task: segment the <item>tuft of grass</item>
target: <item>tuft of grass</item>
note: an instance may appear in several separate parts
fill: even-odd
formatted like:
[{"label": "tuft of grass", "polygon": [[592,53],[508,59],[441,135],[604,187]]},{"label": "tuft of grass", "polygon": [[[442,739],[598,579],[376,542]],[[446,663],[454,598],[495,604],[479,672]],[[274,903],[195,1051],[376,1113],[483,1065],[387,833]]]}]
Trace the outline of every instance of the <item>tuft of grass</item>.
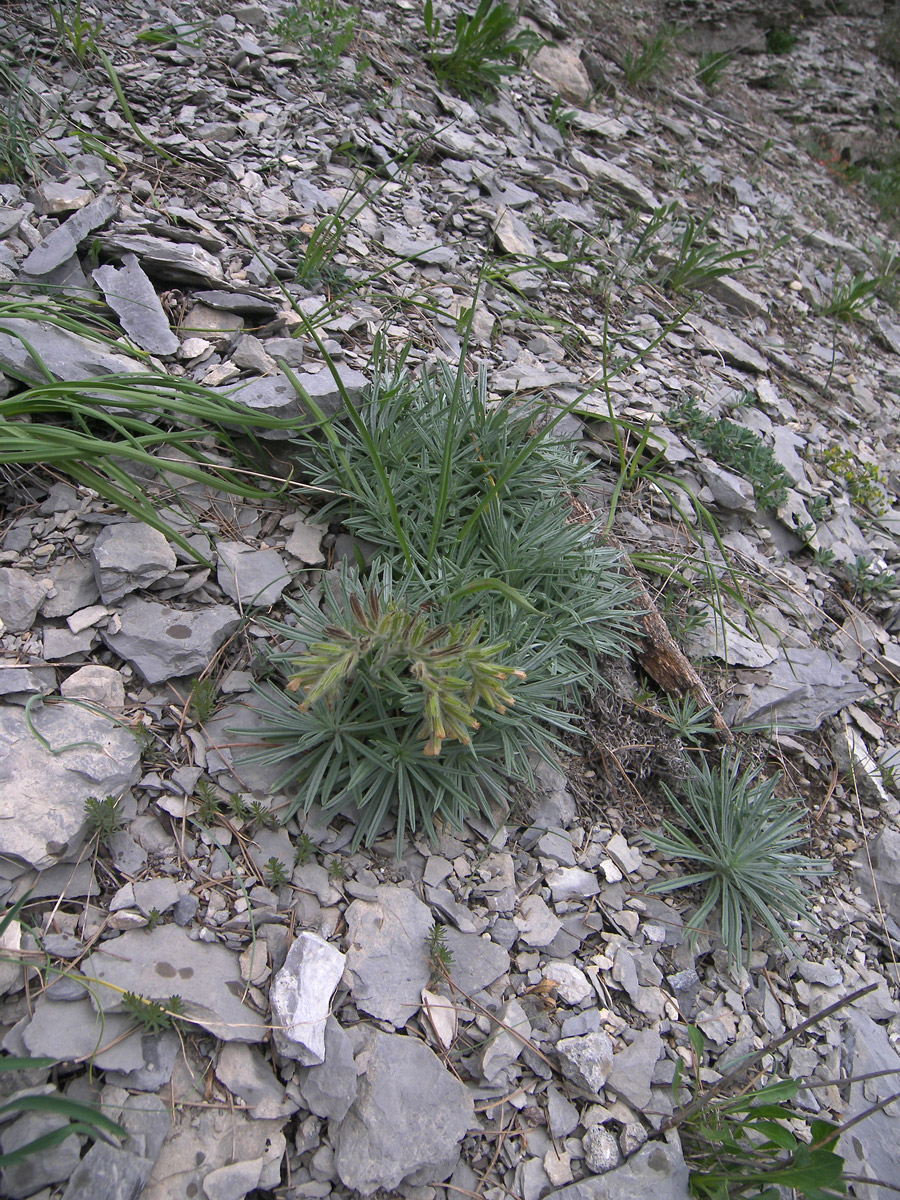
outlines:
[{"label": "tuft of grass", "polygon": [[187,709],[192,719],[201,725],[209,720],[217,708],[219,700],[219,692],[217,680],[211,677],[197,678],[194,682],[187,703]]},{"label": "tuft of grass", "polygon": [[[601,655],[620,653],[634,634],[633,583],[619,570],[617,553],[597,545],[598,526],[578,523],[572,500],[588,470],[571,449],[541,433],[542,409],[489,404],[485,372],[474,382],[443,364],[432,374],[413,380],[401,362],[390,368],[379,350],[373,384],[358,407],[345,396],[345,414],[329,421],[319,414],[320,437],[307,436],[298,449],[301,471],[339,497],[320,512],[321,519],[341,519],[349,533],[383,547],[366,583],[349,567],[319,606],[308,597],[293,605],[293,624],[268,623],[282,646],[270,656],[286,682],[258,689],[270,701],[262,761],[286,764],[282,783],[295,789],[290,813],[319,804],[327,811],[357,810],[356,844],[373,841],[391,813],[398,822],[398,849],[406,830],[436,833],[436,821],[459,825],[468,812],[488,813],[493,802],[505,803],[508,778],[529,779],[528,750],[547,755],[562,733],[577,728],[573,712],[580,687],[599,687]],[[290,687],[310,689],[299,706]]]},{"label": "tuft of grass", "polygon": [[49,11],[59,40],[66,54],[82,67],[98,54],[97,37],[101,34],[104,27],[102,18],[92,22],[83,15],[82,0],[60,0],[57,4],[49,4]]},{"label": "tuft of grass", "polygon": [[769,54],[780,56],[788,54],[794,48],[799,36],[789,28],[775,25],[766,33],[766,48]]},{"label": "tuft of grass", "polygon": [[273,30],[275,36],[284,41],[301,47],[321,77],[326,78],[333,74],[341,58],[353,43],[356,34],[359,8],[345,6],[332,0],[307,0],[303,5],[292,4]]},{"label": "tuft of grass", "polygon": [[712,93],[721,79],[726,69],[734,57],[732,52],[725,52],[709,51],[698,56],[698,64],[696,72],[697,79],[708,92]]},{"label": "tuft of grass", "polygon": [[41,176],[38,153],[38,145],[41,133],[38,117],[39,101],[29,85],[31,69],[27,69],[24,78],[15,66],[14,47],[5,47],[0,58],[0,182],[36,182]]},{"label": "tuft of grass", "polygon": [[655,282],[676,292],[700,289],[716,279],[734,272],[744,258],[744,252],[737,250],[725,250],[719,242],[705,243],[704,239],[713,215],[711,210],[697,223],[690,214],[686,214],[675,260],[661,267],[654,278]]},{"label": "tuft of grass", "polygon": [[424,20],[428,46],[426,57],[439,82],[449,87],[465,98],[482,97],[494,94],[505,79],[518,71],[521,63],[529,60],[544,44],[544,39],[527,28],[514,33],[519,14],[503,0],[480,0],[473,15],[459,14],[451,31],[442,29],[441,20],[434,15],[433,0],[425,0]]},{"label": "tuft of grass", "polygon": [[884,285],[884,279],[868,276],[863,272],[854,275],[852,279],[845,283],[838,283],[836,278],[833,284],[831,297],[819,310],[821,315],[833,317],[840,321],[850,322],[859,319],[876,298]]},{"label": "tuft of grass", "polygon": [[781,800],[775,793],[781,778],[762,779],[758,770],[741,771],[741,755],[725,751],[713,769],[704,757],[698,764],[689,761],[683,787],[685,799],[681,802],[664,783],[662,787],[678,819],[678,826],[664,820],[662,833],[644,834],[655,848],[696,868],[676,878],[651,884],[647,890],[658,894],[705,884],[705,896],[687,924],[687,933],[694,943],[711,911],[720,908],[721,936],[732,964],[740,962],[745,932],[747,961],[752,947],[754,921],[763,923],[780,947],[791,948],[785,924],[798,916],[812,917],[804,884],[831,871],[831,865],[795,851],[805,840],[806,812],[799,801]]},{"label": "tuft of grass", "polygon": [[640,50],[627,50],[621,64],[627,85],[633,88],[640,88],[654,83],[666,68],[675,38],[675,29],[664,25],[650,38],[641,39]]}]

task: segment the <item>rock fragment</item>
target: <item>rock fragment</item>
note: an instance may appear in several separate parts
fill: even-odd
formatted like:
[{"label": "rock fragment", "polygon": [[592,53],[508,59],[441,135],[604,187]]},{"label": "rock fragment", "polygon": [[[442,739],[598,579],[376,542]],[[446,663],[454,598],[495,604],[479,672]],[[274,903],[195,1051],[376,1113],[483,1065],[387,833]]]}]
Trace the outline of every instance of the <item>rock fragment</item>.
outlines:
[{"label": "rock fragment", "polygon": [[308,1066],[322,1064],[325,1059],[325,1027],[330,1011],[331,999],[344,971],[345,956],[332,945],[316,934],[302,931],[291,947],[284,965],[275,978],[271,991],[274,1035],[279,1052]]},{"label": "rock fragment", "polygon": [[135,254],[124,254],[120,270],[110,265],[93,270],[93,277],[103,291],[107,304],[118,315],[123,327],[137,346],[153,354],[172,355],[178,350],[181,341],[171,328],[153,285],[141,268]]}]

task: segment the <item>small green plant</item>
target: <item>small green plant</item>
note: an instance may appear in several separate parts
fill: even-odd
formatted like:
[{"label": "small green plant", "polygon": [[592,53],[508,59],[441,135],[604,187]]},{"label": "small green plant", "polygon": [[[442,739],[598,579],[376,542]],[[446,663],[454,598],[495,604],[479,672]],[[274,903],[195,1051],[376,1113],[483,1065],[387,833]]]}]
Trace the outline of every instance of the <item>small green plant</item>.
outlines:
[{"label": "small green plant", "polygon": [[794,1103],[801,1086],[796,1080],[775,1080],[753,1087],[734,1098],[713,1098],[678,1127],[690,1173],[690,1193],[699,1200],[775,1200],[787,1190],[813,1200],[846,1194],[843,1183],[844,1159],[833,1150],[840,1130],[825,1120],[814,1118]]},{"label": "small green plant", "polygon": [[236,820],[246,820],[249,814],[249,809],[243,795],[239,793],[228,793],[226,799],[231,817]]},{"label": "small green plant", "polygon": [[272,856],[267,861],[264,868],[266,884],[270,887],[278,887],[289,883],[289,877],[284,863],[278,857]]},{"label": "small green plant", "polygon": [[310,0],[302,5],[292,5],[274,28],[275,35],[284,41],[302,47],[322,77],[327,77],[334,73],[340,59],[350,47],[355,37],[359,10],[354,7],[347,7],[332,0]]},{"label": "small green plant", "polygon": [[562,731],[576,728],[570,709],[581,685],[599,686],[599,654],[620,652],[635,627],[632,584],[618,567],[618,555],[596,543],[596,524],[571,520],[572,500],[588,467],[546,434],[560,418],[554,410],[489,404],[484,370],[475,384],[445,364],[414,381],[402,362],[389,368],[378,342],[373,383],[357,407],[346,393],[343,419],[329,421],[304,392],[322,433],[296,446],[303,476],[336,498],[319,513],[320,520],[340,517],[349,532],[383,547],[366,584],[348,567],[318,605],[307,596],[293,603],[295,624],[268,623],[282,646],[271,655],[295,689],[259,686],[268,703],[261,761],[286,765],[282,781],[295,795],[286,815],[316,803],[327,811],[357,810],[356,844],[375,839],[389,813],[398,819],[398,852],[407,829],[435,832],[437,822],[459,826],[468,811],[486,813],[508,793],[508,777],[529,778],[528,749],[547,755]]},{"label": "small green plant", "polygon": [[826,570],[832,567],[837,560],[835,552],[831,549],[819,548],[815,550],[813,557],[813,564],[820,569]]},{"label": "small green plant", "polygon": [[794,47],[798,39],[798,35],[790,29],[780,26],[774,26],[766,33],[766,46],[768,53],[779,56],[788,54]]},{"label": "small green plant", "polygon": [[304,832],[299,835],[295,845],[295,864],[304,864],[310,861],[315,849],[315,845],[309,835]]},{"label": "small green plant", "polygon": [[897,586],[897,577],[895,572],[887,567],[886,562],[881,558],[868,559],[859,555],[853,563],[846,563],[844,569],[852,587],[854,595],[857,599],[867,599],[893,592]]},{"label": "small green plant", "polygon": [[717,279],[735,272],[737,263],[741,263],[745,252],[737,250],[724,250],[718,242],[704,243],[713,213],[712,209],[697,223],[690,214],[685,215],[683,228],[674,261],[666,263],[659,269],[653,281],[676,292],[702,288]]},{"label": "small green plant", "polygon": [[185,1017],[184,1003],[180,996],[174,995],[162,1002],[131,992],[125,992],[122,996],[122,1004],[125,1010],[141,1027],[146,1033],[155,1034],[174,1027]]},{"label": "small green plant", "polygon": [[330,858],[327,869],[329,878],[336,884],[347,880],[347,871],[345,866],[341,860],[336,858]]},{"label": "small green plant", "polygon": [[859,319],[876,298],[884,285],[884,279],[880,277],[867,277],[865,272],[857,273],[848,283],[838,283],[837,278],[833,281],[831,298],[820,308],[821,315],[832,317],[840,321],[849,322]]},{"label": "small green plant", "polygon": [[445,740],[471,745],[471,732],[480,727],[474,711],[480,705],[502,714],[515,702],[507,687],[508,677],[524,678],[524,673],[498,661],[506,644],[484,644],[481,640],[483,622],[432,625],[422,612],[412,613],[390,602],[383,609],[375,588],[371,588],[365,606],[355,595],[348,598],[352,617],[342,625],[329,625],[323,630],[330,640],[313,643],[297,661],[287,686],[289,691],[303,690],[306,695],[299,708],[304,712],[320,700],[330,704],[347,685],[359,677],[369,678],[383,694],[397,690],[396,704],[407,713],[421,712],[422,721],[418,735],[425,740],[424,755],[438,756]]},{"label": "small green plant", "polygon": [[23,75],[21,70],[17,70],[12,59],[0,57],[0,148],[0,183],[11,182],[37,181],[41,174],[36,148],[39,142],[41,131],[36,114],[39,110],[39,100],[30,86],[31,69]]},{"label": "small green plant", "polygon": [[276,824],[276,818],[270,809],[261,801],[254,800],[249,803],[247,816],[250,823],[263,828],[270,828]]},{"label": "small green plant", "polygon": [[432,971],[432,983],[444,978],[454,963],[454,956],[446,941],[446,929],[444,925],[436,921],[431,926],[427,939],[427,958]]},{"label": "small green plant", "polygon": [[215,784],[210,779],[200,779],[195,786],[195,797],[196,807],[194,815],[197,822],[204,828],[210,828],[221,814],[222,804],[222,797]]},{"label": "small green plant", "polygon": [[433,0],[425,0],[424,13],[425,30],[429,45],[426,57],[439,81],[465,97],[480,97],[495,93],[505,78],[516,73],[522,61],[526,61],[540,49],[545,40],[531,30],[522,29],[514,33],[519,15],[503,0],[480,0],[474,15],[458,14],[452,32],[442,29],[440,20],[434,16]]},{"label": "small green plant", "polygon": [[699,746],[703,738],[715,736],[717,731],[711,720],[712,711],[711,707],[700,707],[691,695],[687,694],[680,698],[670,695],[666,695],[660,715],[669,726],[674,736],[691,745]]},{"label": "small green plant", "polygon": [[88,838],[96,842],[97,846],[107,846],[112,836],[124,828],[125,822],[121,797],[108,795],[102,800],[95,796],[90,796],[85,800],[84,807]]},{"label": "small green plant", "polygon": [[571,130],[574,118],[574,114],[571,109],[567,108],[561,96],[557,94],[552,101],[547,118],[548,123],[557,129],[565,139]]},{"label": "small green plant", "polygon": [[705,89],[709,92],[713,92],[733,57],[733,52],[719,52],[711,50],[699,56],[696,77]]},{"label": "small green plant", "polygon": [[680,822],[679,827],[664,820],[662,833],[645,834],[655,848],[697,868],[672,880],[652,883],[647,891],[661,893],[705,884],[705,895],[687,925],[688,935],[694,943],[711,911],[720,908],[721,936],[732,964],[740,962],[743,938],[746,932],[748,959],[752,944],[754,921],[761,921],[781,948],[791,948],[784,924],[800,915],[811,916],[804,884],[815,877],[830,872],[830,864],[795,852],[805,840],[806,813],[800,802],[782,800],[775,795],[780,778],[762,779],[758,770],[741,771],[741,754],[726,751],[712,770],[704,757],[699,765],[688,761],[682,803],[665,784],[661,785]]},{"label": "small green plant", "polygon": [[50,4],[49,9],[58,37],[68,54],[82,67],[98,53],[97,40],[103,29],[103,20],[98,18],[94,23],[84,17],[82,11],[82,0],[59,0],[59,4]]},{"label": "small green plant", "polygon": [[811,521],[817,526],[824,521],[830,511],[831,503],[829,497],[820,495],[813,498],[807,505],[807,510],[810,516]]},{"label": "small green plant", "polygon": [[675,31],[670,27],[662,26],[652,38],[641,39],[640,50],[626,50],[621,66],[627,83],[631,88],[640,88],[653,82],[665,69],[675,38]]},{"label": "small green plant", "polygon": [[146,928],[151,931],[157,927],[162,922],[162,913],[155,907],[150,910],[147,916],[147,924]]},{"label": "small green plant", "polygon": [[193,720],[199,724],[205,723],[214,713],[218,704],[218,683],[213,677],[197,678],[192,686],[187,705],[188,711]]},{"label": "small green plant", "polygon": [[849,449],[835,446],[831,446],[823,453],[822,460],[827,470],[846,485],[849,495],[853,501],[868,508],[877,515],[882,515],[890,507],[886,491],[886,480],[877,464],[856,457]]},{"label": "small green plant", "polygon": [[791,480],[771,449],[756,432],[727,419],[713,418],[701,411],[695,398],[687,397],[669,411],[668,420],[670,427],[699,441],[717,463],[740,473],[753,484],[755,497],[758,503],[775,509],[784,502]]}]

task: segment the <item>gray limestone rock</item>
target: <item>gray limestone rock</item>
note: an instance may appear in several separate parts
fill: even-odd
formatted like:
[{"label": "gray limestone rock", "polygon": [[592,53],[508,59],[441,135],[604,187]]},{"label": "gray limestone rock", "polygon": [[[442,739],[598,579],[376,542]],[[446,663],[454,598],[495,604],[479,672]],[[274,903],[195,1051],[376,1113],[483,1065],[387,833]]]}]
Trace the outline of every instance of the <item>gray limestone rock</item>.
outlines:
[{"label": "gray limestone rock", "polygon": [[519,931],[520,940],[527,945],[537,947],[549,946],[562,927],[561,923],[542,898],[535,895],[527,895],[522,901],[519,907],[519,911],[513,919]]},{"label": "gray limestone rock", "polygon": [[764,374],[768,372],[769,365],[765,358],[754,349],[729,331],[699,317],[691,316],[687,322],[697,330],[702,346],[721,356],[724,360],[741,368]]},{"label": "gray limestone rock", "polygon": [[[46,375],[40,364],[33,359],[26,342],[33,347],[47,371],[55,378],[65,381],[99,378],[105,375],[143,372],[146,368],[133,357],[106,349],[102,343],[82,337],[54,325],[15,318],[4,320],[0,338],[0,368],[25,377],[35,382],[46,382]],[[98,383],[98,395],[102,395],[102,389]]]},{"label": "gray limestone rock", "polygon": [[479,1052],[479,1063],[482,1074],[486,1081],[491,1083],[519,1058],[525,1043],[522,1039],[529,1039],[531,1034],[531,1026],[527,1016],[517,999],[513,998],[503,1007],[498,1015],[498,1027],[483,1044]]},{"label": "gray limestone rock", "polygon": [[279,600],[284,589],[290,583],[291,578],[280,555],[274,549],[258,550],[239,542],[216,542],[219,559],[216,581],[228,597],[243,606],[269,607]]},{"label": "gray limestone rock", "polygon": [[89,234],[107,223],[116,212],[116,202],[111,194],[104,194],[76,212],[48,235],[27,257],[22,264],[22,272],[31,276],[44,276],[66,263],[76,252],[79,245]]},{"label": "gray limestone rock", "polygon": [[719,506],[732,511],[752,512],[756,510],[755,495],[753,485],[741,476],[721,466],[709,459],[701,459],[698,465],[700,472]]},{"label": "gray limestone rock", "polygon": [[643,1111],[648,1107],[651,1097],[651,1082],[654,1069],[664,1049],[662,1040],[655,1027],[639,1032],[632,1043],[624,1050],[614,1056],[606,1085],[638,1111]]},{"label": "gray limestone rock", "polygon": [[[900,1069],[900,1057],[891,1045],[885,1029],[867,1016],[850,1009],[844,1029],[843,1048],[844,1063],[842,1073],[846,1078],[858,1078],[874,1072],[891,1072],[876,1078],[851,1084],[848,1102],[841,1115],[842,1122],[847,1122],[897,1092],[897,1074]],[[843,1134],[837,1145],[837,1152],[845,1158],[847,1174],[896,1184],[899,1179],[897,1153],[897,1124],[896,1104],[892,1104],[885,1110],[874,1113]],[[874,1182],[870,1184],[855,1183],[852,1190],[861,1200],[882,1200],[886,1192]]]},{"label": "gray limestone rock", "polygon": [[153,1168],[153,1160],[132,1153],[120,1147],[97,1140],[73,1171],[63,1196],[63,1200],[136,1200],[141,1194]]},{"label": "gray limestone rock", "polygon": [[[258,377],[236,387],[215,389],[258,413],[278,418],[294,420],[311,416],[290,379],[283,372],[277,374]],[[344,405],[340,390],[329,369],[324,368],[317,371],[301,370],[295,373],[298,382],[327,417],[343,412]],[[352,401],[356,401],[367,380],[360,372],[343,365],[337,365],[338,373]],[[285,437],[282,429],[259,429],[259,437],[279,440]]]},{"label": "gray limestone rock", "polygon": [[[80,1156],[80,1137],[73,1135],[39,1153],[32,1154],[0,1171],[0,1194],[12,1200],[29,1197],[43,1188],[69,1178],[78,1165]],[[10,1154],[38,1138],[54,1132],[69,1123],[67,1116],[38,1112],[27,1112],[0,1130],[0,1148],[4,1155]]]},{"label": "gray limestone rock", "polygon": [[141,1065],[129,1071],[120,1071],[106,1070],[105,1077],[107,1084],[114,1084],[133,1091],[154,1092],[168,1084],[172,1077],[177,1057],[181,1051],[181,1039],[175,1030],[165,1030],[158,1033],[146,1033],[141,1036],[140,1042],[143,1061]]},{"label": "gray limestone rock", "polygon": [[[187,1018],[224,1041],[260,1042],[268,1035],[264,1018],[241,1002],[246,989],[241,977],[238,956],[222,945],[191,940],[187,933],[176,925],[163,925],[151,930],[133,930],[104,943],[85,960],[83,973],[154,1000],[167,1001],[173,994],[181,997]],[[100,986],[93,991],[93,1003],[101,1011],[112,1014],[121,1009],[121,994],[113,989]]]},{"label": "gray limestone rock", "polygon": [[550,871],[546,877],[546,884],[550,887],[554,902],[564,901],[581,898],[586,899],[598,893],[600,889],[596,874],[575,866],[566,866]]},{"label": "gray limestone rock", "polygon": [[135,521],[126,521],[106,526],[97,537],[92,552],[96,580],[103,604],[115,603],[131,592],[144,587],[170,574],[176,567],[176,555],[162,533],[146,524]]},{"label": "gray limestone rock", "polygon": [[68,698],[88,701],[104,708],[122,708],[125,703],[125,694],[124,681],[120,672],[113,668],[97,664],[89,664],[76,671],[60,684],[60,694]]},{"label": "gray limestone rock", "polygon": [[585,1159],[588,1169],[596,1174],[605,1174],[619,1165],[621,1158],[617,1141],[613,1133],[600,1124],[595,1124],[587,1132],[583,1140]]},{"label": "gray limestone rock", "polygon": [[447,1070],[427,1045],[412,1038],[382,1032],[371,1027],[359,1026],[354,1029],[359,1093],[341,1125],[335,1143],[335,1164],[342,1183],[367,1197],[379,1188],[394,1189],[401,1184],[428,1184],[448,1178],[459,1157],[459,1144],[474,1120],[474,1103],[468,1089]]},{"label": "gray limestone rock", "polygon": [[672,1134],[670,1142],[654,1141],[648,1143],[623,1165],[603,1175],[591,1176],[546,1195],[543,1200],[649,1200],[689,1200],[688,1170],[676,1136]]},{"label": "gray limestone rock", "polygon": [[114,232],[101,238],[101,247],[105,253],[124,260],[126,255],[133,254],[140,260],[142,265],[161,278],[178,282],[214,286],[223,282],[224,272],[220,260],[197,244],[177,242],[137,232]]},{"label": "gray limestone rock", "polygon": [[281,1054],[309,1066],[321,1064],[325,1058],[325,1027],[330,1011],[331,999],[344,971],[345,956],[335,947],[316,934],[306,931],[299,934],[289,951],[284,965],[277,974],[271,989],[272,1022],[276,1045]]},{"label": "gray limestone rock", "polygon": [[760,675],[760,683],[755,687],[736,713],[726,712],[726,719],[733,723],[734,714],[742,721],[753,722],[769,721],[783,728],[816,729],[826,717],[869,695],[868,687],[860,682],[848,666],[824,650],[816,648],[792,648],[787,653],[779,650],[777,660]]},{"label": "gray limestone rock", "polygon": [[20,666],[5,663],[0,665],[0,696],[10,697],[14,703],[18,699],[33,695],[48,695],[56,690],[56,672],[53,667],[36,664],[31,666]]},{"label": "gray limestone rock", "polygon": [[509,970],[509,955],[503,948],[487,938],[471,933],[464,933],[448,926],[445,930],[445,941],[453,956],[453,962],[449,972],[452,982],[463,992],[473,997],[495,982]]},{"label": "gray limestone rock", "polygon": [[535,257],[536,248],[533,236],[530,230],[523,220],[504,207],[494,228],[494,235],[502,251],[507,254],[531,259]]},{"label": "gray limestone rock", "polygon": [[22,709],[0,706],[0,824],[3,853],[43,870],[60,860],[76,856],[85,832],[85,801],[91,796],[119,795],[139,778],[140,751],[132,732],[104,715],[64,703],[33,710],[28,719]]},{"label": "gray limestone rock", "polygon": [[651,213],[660,207],[660,200],[635,175],[601,158],[573,149],[569,155],[572,164],[602,186],[607,187],[623,196],[626,200]]},{"label": "gray limestone rock", "polygon": [[35,576],[39,579],[48,578],[56,591],[46,599],[42,608],[42,616],[50,618],[67,617],[80,610],[95,604],[99,597],[92,563],[79,559],[64,559],[58,563],[54,562],[52,570],[46,575]]},{"label": "gray limestone rock", "polygon": [[14,567],[0,567],[0,621],[8,632],[24,632],[32,627],[38,611],[46,600],[50,585],[48,580],[36,580],[31,573]]},{"label": "gray limestone rock", "polygon": [[555,1045],[563,1073],[578,1086],[594,1097],[605,1084],[613,1065],[613,1045],[608,1035],[601,1032],[595,1032],[576,1037],[562,1038]]},{"label": "gray limestone rock", "polygon": [[738,281],[728,276],[722,276],[703,283],[702,290],[718,300],[727,307],[745,316],[751,317],[758,315],[766,310],[766,304],[761,298]]},{"label": "gray limestone rock", "polygon": [[887,824],[869,844],[869,857],[872,867],[864,856],[854,863],[854,879],[865,897],[874,905],[880,902],[885,912],[900,923],[900,832]]},{"label": "gray limestone rock", "polygon": [[93,278],[103,292],[108,305],[119,317],[123,328],[135,344],[152,354],[173,355],[180,346],[180,339],[171,329],[153,284],[141,268],[135,254],[124,254],[120,270],[110,265],[99,267],[92,272]]},{"label": "gray limestone rock", "polygon": [[286,1118],[300,1106],[286,1097],[284,1086],[258,1050],[244,1043],[230,1042],[221,1049],[215,1069],[216,1076],[231,1094],[245,1103],[253,1117],[260,1119]]},{"label": "gray limestone rock", "polygon": [[340,1123],[355,1100],[357,1093],[357,1079],[353,1043],[348,1035],[333,1016],[328,1016],[325,1028],[325,1058],[322,1064],[299,1072],[299,1089],[306,1107],[319,1117],[328,1118]]},{"label": "gray limestone rock", "polygon": [[426,953],[426,939],[432,924],[431,911],[410,890],[383,885],[378,888],[378,899],[372,902],[356,900],[346,909],[347,933],[347,969],[353,1000],[361,1010],[398,1028],[403,1026],[421,1007],[421,992],[428,984],[431,972]]},{"label": "gray limestone rock", "polygon": [[158,683],[169,679],[202,671],[222,643],[240,624],[240,615],[231,605],[209,605],[199,610],[177,610],[166,605],[129,598],[120,611],[121,629],[116,633],[103,631],[103,638],[114,652],[132,664],[149,684]]},{"label": "gray limestone rock", "polygon": [[593,91],[592,83],[578,53],[563,46],[549,44],[542,47],[531,61],[530,66],[536,76],[550,85],[563,99],[576,104],[586,104],[590,101]]},{"label": "gray limestone rock", "polygon": [[[144,1065],[140,1034],[135,1032],[133,1019],[123,1014],[115,1014],[101,1021],[87,998],[70,1000],[49,999],[45,996],[36,1003],[32,1020],[22,1034],[25,1044],[32,1055],[52,1057],[63,1062],[89,1057],[100,1070],[133,1071]],[[57,993],[55,986],[50,990],[54,997]]]}]

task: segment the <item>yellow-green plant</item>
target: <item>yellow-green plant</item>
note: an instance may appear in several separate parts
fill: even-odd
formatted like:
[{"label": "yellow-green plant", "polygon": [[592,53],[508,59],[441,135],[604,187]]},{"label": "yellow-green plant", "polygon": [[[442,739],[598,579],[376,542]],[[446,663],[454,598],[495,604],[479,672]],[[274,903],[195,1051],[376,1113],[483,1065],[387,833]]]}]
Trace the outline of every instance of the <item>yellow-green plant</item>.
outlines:
[{"label": "yellow-green plant", "polygon": [[474,15],[458,14],[452,31],[442,30],[440,19],[434,16],[432,0],[425,0],[424,19],[429,46],[426,56],[439,81],[449,86],[463,96],[481,96],[495,92],[505,78],[518,72],[520,62],[533,56],[544,43],[544,39],[529,29],[522,29],[514,33],[519,14],[503,0],[480,0]]}]

